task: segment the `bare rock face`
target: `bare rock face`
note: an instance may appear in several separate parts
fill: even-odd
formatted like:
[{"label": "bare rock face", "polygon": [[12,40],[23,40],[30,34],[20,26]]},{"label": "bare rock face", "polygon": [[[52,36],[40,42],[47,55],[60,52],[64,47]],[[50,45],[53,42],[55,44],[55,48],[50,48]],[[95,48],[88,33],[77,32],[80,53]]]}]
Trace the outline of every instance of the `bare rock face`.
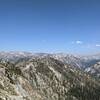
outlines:
[{"label": "bare rock face", "polygon": [[99,81],[98,81],[93,78],[88,74],[84,72],[77,68],[74,68],[74,67],[57,60],[51,57],[45,56],[47,57],[43,57],[39,58],[38,57],[31,59],[27,60],[20,60],[16,63],[8,62],[2,62],[1,60],[0,67],[0,100],[100,100],[100,86]]},{"label": "bare rock face", "polygon": [[92,75],[96,77],[100,78],[100,62],[97,62],[97,63],[87,68],[86,71]]}]

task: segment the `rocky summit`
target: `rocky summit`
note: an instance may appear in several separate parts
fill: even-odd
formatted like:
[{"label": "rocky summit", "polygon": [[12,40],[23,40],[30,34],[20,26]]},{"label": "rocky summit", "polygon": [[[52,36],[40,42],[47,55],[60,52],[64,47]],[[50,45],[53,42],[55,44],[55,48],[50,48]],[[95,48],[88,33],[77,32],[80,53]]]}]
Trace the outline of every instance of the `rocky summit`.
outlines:
[{"label": "rocky summit", "polygon": [[[12,53],[13,54],[7,53],[2,53],[0,59],[1,57],[0,64],[0,100],[100,100],[100,78],[98,77],[96,77],[96,71],[98,72],[97,76],[98,75],[100,74],[100,64],[99,62],[93,63],[93,66],[81,68],[82,65],[87,66],[85,65],[89,65],[90,59],[86,60],[88,58],[82,58],[66,55],[67,56],[62,55],[62,56],[55,54],[57,55],[41,54],[36,54],[34,55],[29,53],[28,52],[26,56],[25,53],[16,53],[18,54]],[[95,77],[93,72],[93,74],[92,75],[92,70],[95,70]],[[84,63],[82,62],[87,62],[88,60],[88,64]],[[78,62],[78,66],[76,68],[77,63],[75,62]],[[91,62],[93,60],[92,58]]]}]

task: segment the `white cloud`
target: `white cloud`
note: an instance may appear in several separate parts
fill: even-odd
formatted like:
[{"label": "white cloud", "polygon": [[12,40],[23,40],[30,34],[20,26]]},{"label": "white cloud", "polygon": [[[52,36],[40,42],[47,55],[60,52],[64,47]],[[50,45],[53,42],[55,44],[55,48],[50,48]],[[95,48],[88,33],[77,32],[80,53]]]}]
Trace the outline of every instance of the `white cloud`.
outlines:
[{"label": "white cloud", "polygon": [[83,42],[78,40],[77,41],[73,41],[70,43],[75,44],[83,44]]},{"label": "white cloud", "polygon": [[96,44],[96,47],[100,47],[100,44]]},{"label": "white cloud", "polygon": [[84,42],[80,41],[76,41],[76,44],[82,44]]}]

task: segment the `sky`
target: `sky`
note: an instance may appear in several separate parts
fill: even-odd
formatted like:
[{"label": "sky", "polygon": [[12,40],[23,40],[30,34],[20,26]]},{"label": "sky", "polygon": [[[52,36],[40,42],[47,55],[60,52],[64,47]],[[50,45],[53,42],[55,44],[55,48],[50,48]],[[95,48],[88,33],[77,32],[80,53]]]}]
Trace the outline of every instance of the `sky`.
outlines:
[{"label": "sky", "polygon": [[53,53],[57,52],[72,53],[86,54],[87,53],[95,53],[100,52],[100,0],[0,0],[0,51],[25,51],[40,52]]}]

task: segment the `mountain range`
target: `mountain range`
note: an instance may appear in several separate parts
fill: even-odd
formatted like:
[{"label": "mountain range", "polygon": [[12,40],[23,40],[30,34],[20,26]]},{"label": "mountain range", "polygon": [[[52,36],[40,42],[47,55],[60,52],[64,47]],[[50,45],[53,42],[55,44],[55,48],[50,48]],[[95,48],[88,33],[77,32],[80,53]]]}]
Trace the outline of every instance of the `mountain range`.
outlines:
[{"label": "mountain range", "polygon": [[74,55],[70,54],[58,53],[53,54],[41,53],[18,52],[0,52],[0,100],[100,100],[100,54],[93,55],[87,56]]}]

